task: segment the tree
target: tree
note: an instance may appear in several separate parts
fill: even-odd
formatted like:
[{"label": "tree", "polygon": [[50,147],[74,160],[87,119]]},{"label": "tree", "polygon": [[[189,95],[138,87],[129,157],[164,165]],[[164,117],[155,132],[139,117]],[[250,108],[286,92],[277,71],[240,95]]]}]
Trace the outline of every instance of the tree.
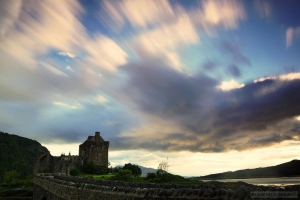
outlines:
[{"label": "tree", "polygon": [[118,173],[119,170],[123,168],[119,166],[116,167],[114,167],[112,171],[112,173]]},{"label": "tree", "polygon": [[19,180],[19,173],[15,170],[11,170],[13,171],[9,171],[5,173],[3,178],[3,182],[7,183],[11,183],[16,181]]},{"label": "tree", "polygon": [[146,178],[147,180],[156,178],[156,173],[152,172],[150,172],[148,173],[147,174]]},{"label": "tree", "polygon": [[94,174],[95,172],[95,166],[93,161],[91,161],[87,163],[86,166],[85,166],[83,171],[86,173],[90,174]]},{"label": "tree", "polygon": [[156,175],[159,177],[162,176],[162,175],[167,173],[167,172],[161,169],[159,169],[156,171]]},{"label": "tree", "polygon": [[133,175],[132,177],[132,171],[130,170],[124,169],[120,169],[114,178],[114,179],[121,180],[128,180],[132,179]]},{"label": "tree", "polygon": [[73,169],[70,171],[70,175],[73,176],[79,176],[79,171],[75,169]]},{"label": "tree", "polygon": [[130,163],[128,163],[124,165],[123,169],[125,170],[129,170],[131,171],[133,176],[138,177],[142,174],[142,172],[138,165],[134,165]]},{"label": "tree", "polygon": [[161,170],[165,172],[168,172],[168,168],[169,166],[167,162],[161,162],[160,164],[159,162],[158,170]]}]

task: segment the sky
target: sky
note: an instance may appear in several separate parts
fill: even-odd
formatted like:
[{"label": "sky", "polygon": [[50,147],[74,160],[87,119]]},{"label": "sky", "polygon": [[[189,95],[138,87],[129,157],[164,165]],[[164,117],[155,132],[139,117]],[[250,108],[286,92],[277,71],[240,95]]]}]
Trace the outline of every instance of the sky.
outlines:
[{"label": "sky", "polygon": [[147,167],[157,168],[159,163],[168,161],[170,173],[186,176],[199,176],[214,173],[274,165],[300,158],[300,0],[255,0],[251,1],[225,0],[174,1],[160,0],[114,0],[110,1],[42,0],[18,0],[10,1],[0,0],[0,130],[36,140],[49,149],[52,155],[58,156],[62,153],[78,154],[78,145],[99,130],[103,138],[110,142],[109,161],[114,166],[132,163]]}]

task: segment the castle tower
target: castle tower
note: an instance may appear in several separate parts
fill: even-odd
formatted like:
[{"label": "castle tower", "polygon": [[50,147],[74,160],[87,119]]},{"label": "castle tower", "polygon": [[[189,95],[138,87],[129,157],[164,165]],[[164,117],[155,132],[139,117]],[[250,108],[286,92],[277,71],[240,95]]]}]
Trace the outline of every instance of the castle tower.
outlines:
[{"label": "castle tower", "polygon": [[94,165],[104,169],[107,170],[108,162],[108,154],[109,142],[104,140],[100,135],[100,132],[95,132],[95,136],[88,136],[87,140],[79,146],[79,155],[83,160],[83,165],[85,165],[91,161],[95,164]]}]

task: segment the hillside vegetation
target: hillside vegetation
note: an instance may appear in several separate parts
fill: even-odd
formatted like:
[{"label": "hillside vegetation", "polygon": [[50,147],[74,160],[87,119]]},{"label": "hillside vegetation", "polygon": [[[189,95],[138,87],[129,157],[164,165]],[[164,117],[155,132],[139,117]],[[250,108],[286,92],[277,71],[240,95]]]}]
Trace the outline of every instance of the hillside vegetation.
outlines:
[{"label": "hillside vegetation", "polygon": [[228,172],[213,174],[205,176],[199,177],[201,179],[221,179],[250,178],[260,178],[291,177],[299,177],[300,175],[300,160],[292,160],[292,161],[274,166],[266,167],[262,168],[248,169],[240,170],[232,172]]},{"label": "hillside vegetation", "polygon": [[3,179],[6,172],[16,172],[21,179],[27,176],[33,175],[34,162],[37,154],[47,153],[48,149],[40,144],[39,142],[26,138],[15,135],[7,134],[9,133],[0,132],[0,183]]}]

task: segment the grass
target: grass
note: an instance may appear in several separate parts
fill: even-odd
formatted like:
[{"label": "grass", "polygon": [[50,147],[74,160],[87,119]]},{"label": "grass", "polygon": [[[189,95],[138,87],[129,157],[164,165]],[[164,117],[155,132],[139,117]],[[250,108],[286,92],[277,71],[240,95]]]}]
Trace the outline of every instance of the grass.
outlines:
[{"label": "grass", "polygon": [[87,178],[93,178],[97,180],[110,180],[111,178],[112,177],[116,175],[110,174],[98,175],[84,174],[80,174],[80,177]]},{"label": "grass", "polygon": [[[185,184],[187,185],[192,184],[200,184],[201,182],[197,180],[193,180],[189,179],[176,175],[169,174],[165,174],[160,177],[156,177],[152,179],[148,179],[145,177],[133,177],[130,179],[124,181],[133,182],[143,182],[162,183],[172,183]],[[118,180],[112,178],[116,176],[113,174],[97,175],[80,173],[80,175],[78,176],[85,178],[92,178],[96,180]]]}]

